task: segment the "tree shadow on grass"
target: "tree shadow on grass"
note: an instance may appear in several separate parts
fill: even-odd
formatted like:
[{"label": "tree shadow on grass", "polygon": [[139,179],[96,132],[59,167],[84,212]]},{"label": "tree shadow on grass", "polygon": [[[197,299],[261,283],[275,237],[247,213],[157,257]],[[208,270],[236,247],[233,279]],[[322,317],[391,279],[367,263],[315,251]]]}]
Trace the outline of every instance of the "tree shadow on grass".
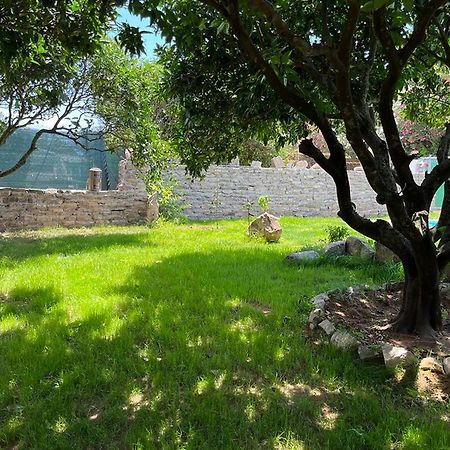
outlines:
[{"label": "tree shadow on grass", "polygon": [[[296,271],[272,260],[269,253],[253,254],[243,251],[216,251],[212,253],[190,253],[167,258],[150,266],[137,266],[125,284],[105,294],[120,294],[122,300],[114,311],[93,308],[81,321],[71,318],[67,310],[59,306],[58,293],[47,291],[44,296],[52,301],[43,308],[21,315],[21,325],[0,336],[1,446],[31,448],[188,448],[196,449],[273,448],[389,448],[393,442],[408,444],[408,438],[418,448],[446,448],[450,443],[441,409],[429,404],[427,411],[411,397],[405,396],[408,386],[398,388],[382,367],[358,365],[351,355],[339,353],[325,345],[315,345],[305,331],[303,310],[307,308],[306,301],[298,305],[294,287],[296,282],[306,294],[315,293],[334,279],[311,280],[308,269]],[[26,292],[28,297],[44,295],[41,290]],[[270,309],[255,308],[255,300]]]},{"label": "tree shadow on grass", "polygon": [[155,246],[148,238],[147,233],[136,233],[106,232],[93,235],[67,234],[54,237],[30,238],[21,236],[0,240],[0,254],[4,268],[7,262],[12,265],[16,262],[31,258],[47,255],[51,255],[55,254],[63,256],[92,252],[105,249],[116,246],[121,247],[139,247],[143,245],[150,246]]}]

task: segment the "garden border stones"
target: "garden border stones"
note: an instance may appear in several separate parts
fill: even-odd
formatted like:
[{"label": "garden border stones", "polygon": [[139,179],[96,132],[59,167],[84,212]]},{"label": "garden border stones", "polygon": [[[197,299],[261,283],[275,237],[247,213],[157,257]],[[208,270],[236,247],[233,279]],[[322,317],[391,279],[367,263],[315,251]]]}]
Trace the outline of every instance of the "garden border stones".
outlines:
[{"label": "garden border stones", "polygon": [[[411,351],[403,347],[393,345],[389,343],[380,341],[379,343],[368,345],[361,342],[349,332],[336,327],[326,314],[326,305],[330,300],[330,296],[338,294],[351,295],[365,289],[370,289],[368,285],[358,285],[341,290],[336,289],[319,294],[315,296],[310,300],[314,308],[309,315],[308,324],[310,330],[319,330],[329,338],[331,345],[343,351],[357,351],[358,357],[361,361],[370,361],[383,359],[386,368],[392,370],[398,367],[404,367],[417,364],[419,360]],[[446,356],[441,362],[433,358],[435,365],[441,368],[441,372],[450,378],[450,356]],[[374,287],[375,290],[386,288],[389,284],[382,287]],[[420,363],[426,360],[431,358],[423,358]]]}]

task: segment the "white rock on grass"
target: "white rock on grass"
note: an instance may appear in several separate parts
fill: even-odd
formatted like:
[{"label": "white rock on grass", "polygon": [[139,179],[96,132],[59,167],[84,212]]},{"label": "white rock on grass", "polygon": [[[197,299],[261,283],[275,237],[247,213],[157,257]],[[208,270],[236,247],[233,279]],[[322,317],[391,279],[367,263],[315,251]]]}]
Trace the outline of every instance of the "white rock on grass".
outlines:
[{"label": "white rock on grass", "polygon": [[311,303],[318,309],[324,309],[326,304],[329,299],[329,296],[325,293],[321,293],[323,294],[320,294],[311,299]]},{"label": "white rock on grass", "polygon": [[327,319],[326,319],[321,322],[317,325],[323,330],[324,330],[327,335],[332,335],[335,331],[335,327],[333,323]]},{"label": "white rock on grass", "polygon": [[443,367],[444,373],[448,376],[450,376],[450,357],[446,357],[443,361]]},{"label": "white rock on grass", "polygon": [[319,258],[319,254],[315,251],[301,251],[297,252],[294,252],[286,256],[285,260],[288,262],[293,263],[299,263],[311,261],[316,259]]},{"label": "white rock on grass", "polygon": [[392,369],[398,366],[402,366],[402,367],[414,364],[418,361],[417,360],[413,353],[402,347],[398,347],[385,343],[382,348],[383,356],[386,368]]},{"label": "white rock on grass", "polygon": [[345,350],[351,350],[357,347],[359,344],[358,340],[353,336],[347,332],[343,331],[336,331],[332,336],[330,341],[332,345],[340,349]]}]

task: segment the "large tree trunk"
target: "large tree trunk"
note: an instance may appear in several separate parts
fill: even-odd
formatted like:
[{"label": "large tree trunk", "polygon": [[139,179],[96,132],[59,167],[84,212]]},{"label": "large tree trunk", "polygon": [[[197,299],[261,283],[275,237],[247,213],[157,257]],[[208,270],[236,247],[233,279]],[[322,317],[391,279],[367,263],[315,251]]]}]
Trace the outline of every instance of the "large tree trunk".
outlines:
[{"label": "large tree trunk", "polygon": [[435,248],[429,235],[428,235],[422,239],[422,241],[414,244],[414,264],[403,264],[405,275],[405,283],[403,291],[403,296],[402,305],[398,316],[393,324],[393,329],[399,332],[408,333],[416,333],[424,337],[435,338],[437,333],[442,329],[442,323],[439,290],[439,272]]}]

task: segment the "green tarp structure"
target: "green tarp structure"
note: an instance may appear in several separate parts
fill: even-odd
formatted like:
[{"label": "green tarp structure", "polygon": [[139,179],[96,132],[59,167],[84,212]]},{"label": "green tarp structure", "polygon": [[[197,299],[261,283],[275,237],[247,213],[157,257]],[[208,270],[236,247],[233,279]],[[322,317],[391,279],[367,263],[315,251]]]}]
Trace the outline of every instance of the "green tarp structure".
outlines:
[{"label": "green tarp structure", "polygon": [[[64,136],[45,134],[40,139],[37,147],[24,166],[6,177],[0,177],[0,187],[36,188],[41,189],[49,188],[68,189],[86,189],[86,184],[89,168],[96,167],[102,169],[102,189],[116,189],[118,181],[118,164],[121,156],[107,151],[103,140],[92,140],[92,134],[85,142],[87,150]],[[4,145],[0,146],[0,171],[12,166],[22,155],[28,147],[36,131],[35,129],[18,129],[7,141]]]}]

